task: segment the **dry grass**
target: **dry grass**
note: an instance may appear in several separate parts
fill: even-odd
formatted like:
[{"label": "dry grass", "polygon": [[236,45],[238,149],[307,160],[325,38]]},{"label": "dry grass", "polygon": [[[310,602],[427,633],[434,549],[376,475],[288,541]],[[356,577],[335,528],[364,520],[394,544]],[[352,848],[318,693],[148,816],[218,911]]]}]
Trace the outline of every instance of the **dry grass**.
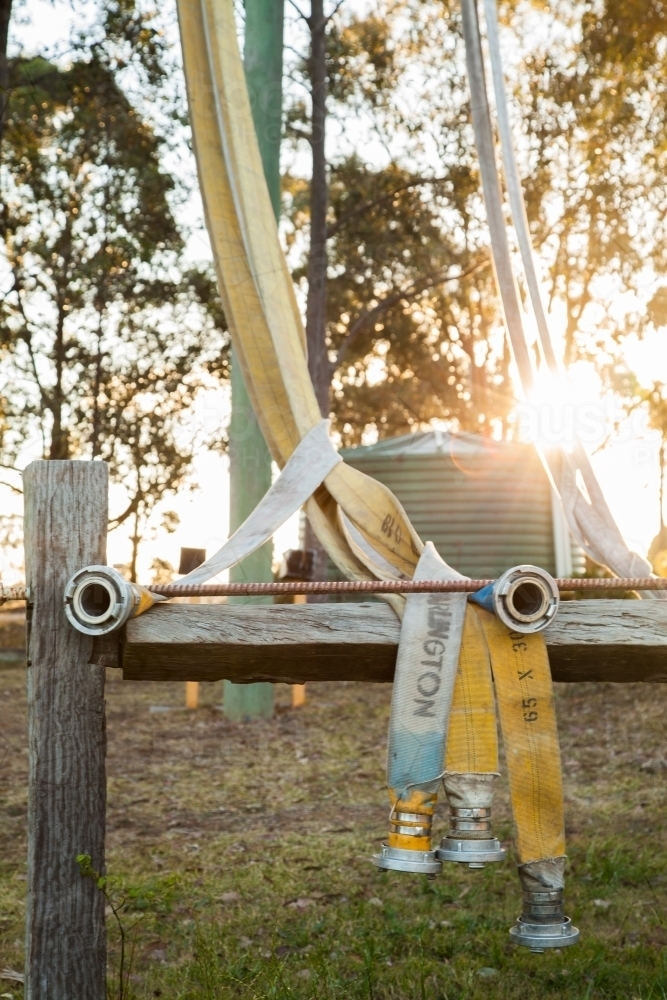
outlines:
[{"label": "dry grass", "polygon": [[[278,712],[271,722],[232,726],[219,713],[220,685],[204,688],[202,709],[182,712],[183,685],[124,683],[110,671],[108,689],[109,761],[108,870],[136,883],[172,871],[183,878],[162,905],[141,921],[131,986],[137,998],[363,998],[367,1000],[476,1000],[483,997],[540,1000],[545,997],[663,1000],[667,997],[667,848],[664,829],[667,800],[667,688],[629,685],[582,685],[559,689],[558,702],[567,796],[568,853],[567,909],[583,933],[580,946],[540,957],[515,951],[506,933],[519,909],[519,887],[511,862],[475,873],[449,867],[438,880],[376,873],[367,859],[386,833],[388,807],[384,782],[384,756],[390,692],[386,686],[311,684],[306,708],[291,711],[288,688],[278,688]],[[24,673],[17,669],[0,671],[0,966],[21,967],[22,953],[27,759]],[[511,836],[506,787],[501,788],[496,827],[505,841]],[[4,995],[21,996],[16,983],[0,982]],[[173,707],[171,712],[150,712],[155,705]]]}]

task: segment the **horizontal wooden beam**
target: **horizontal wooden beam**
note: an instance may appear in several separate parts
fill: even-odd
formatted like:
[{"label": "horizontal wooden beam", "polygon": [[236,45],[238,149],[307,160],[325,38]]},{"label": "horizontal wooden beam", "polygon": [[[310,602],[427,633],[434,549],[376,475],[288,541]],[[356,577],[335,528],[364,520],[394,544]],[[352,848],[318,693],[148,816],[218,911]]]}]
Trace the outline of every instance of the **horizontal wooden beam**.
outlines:
[{"label": "horizontal wooden beam", "polygon": [[[184,680],[213,681],[225,678],[238,683],[264,681],[298,683],[327,680],[389,682],[393,679],[400,625],[393,611],[381,602],[301,605],[158,605],[128,624],[120,647],[124,679],[161,681]],[[563,602],[555,620],[545,632],[553,678],[557,681],[667,682],[667,601],[590,600]]]}]

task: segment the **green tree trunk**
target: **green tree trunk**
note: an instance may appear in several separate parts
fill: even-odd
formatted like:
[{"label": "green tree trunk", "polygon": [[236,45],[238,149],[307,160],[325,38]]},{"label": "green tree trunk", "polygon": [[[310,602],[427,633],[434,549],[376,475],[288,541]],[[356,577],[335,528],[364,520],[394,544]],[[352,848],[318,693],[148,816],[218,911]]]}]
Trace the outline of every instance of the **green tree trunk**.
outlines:
[{"label": "green tree trunk", "polygon": [[[246,19],[244,53],[245,71],[264,170],[276,217],[280,214],[280,143],[282,127],[282,77],[284,0],[246,0]],[[250,402],[241,371],[232,352],[232,410],[229,439],[230,471],[230,532],[236,529],[253,510],[271,484],[271,459]],[[224,687],[224,713],[232,721],[271,717],[273,710],[273,685],[266,683],[239,685],[226,681]],[[230,576],[233,581],[270,581],[272,577],[272,544],[268,543],[232,569]],[[252,603],[263,599],[249,598]]]}]

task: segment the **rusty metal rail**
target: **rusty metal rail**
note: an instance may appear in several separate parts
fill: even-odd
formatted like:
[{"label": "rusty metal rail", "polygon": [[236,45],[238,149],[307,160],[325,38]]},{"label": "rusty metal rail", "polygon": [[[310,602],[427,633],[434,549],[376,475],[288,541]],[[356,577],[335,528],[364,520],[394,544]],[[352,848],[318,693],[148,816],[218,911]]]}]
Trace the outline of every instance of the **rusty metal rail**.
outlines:
[{"label": "rusty metal rail", "polygon": [[[475,593],[495,581],[488,579],[468,579],[449,581],[413,581],[409,580],[373,581],[270,582],[266,583],[248,582],[191,585],[178,583],[148,586],[148,591],[164,597],[277,596],[320,594],[352,594]],[[632,590],[656,591],[667,590],[667,578],[648,577],[644,578],[559,578],[554,581],[560,591],[605,591]],[[12,601],[27,601],[28,595],[26,585],[7,586],[0,584],[0,605]]]},{"label": "rusty metal rail", "polygon": [[[299,595],[318,594],[350,594],[475,593],[495,581],[487,579],[447,581],[339,581],[258,583],[248,582],[192,585],[175,583],[147,587],[151,592],[166,597]],[[667,590],[667,578],[560,578],[555,581],[560,591],[661,590]]]}]

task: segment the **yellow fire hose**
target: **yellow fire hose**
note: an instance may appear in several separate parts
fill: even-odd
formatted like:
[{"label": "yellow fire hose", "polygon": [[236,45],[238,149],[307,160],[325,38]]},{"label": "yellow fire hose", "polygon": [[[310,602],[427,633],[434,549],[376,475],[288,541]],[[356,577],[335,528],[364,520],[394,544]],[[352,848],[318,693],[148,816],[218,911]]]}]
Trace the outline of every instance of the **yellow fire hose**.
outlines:
[{"label": "yellow fire hose", "polygon": [[498,776],[498,748],[494,690],[487,642],[478,616],[470,603],[467,608],[447,740],[446,765],[443,782],[449,805],[450,830],[435,854],[440,860],[461,862],[472,868],[480,868],[489,862],[503,860],[505,853],[492,833],[492,810],[494,786]]},{"label": "yellow fire hose", "polygon": [[[259,153],[237,39],[232,0],[179,0],[178,8],[191,122],[201,189],[225,313],[251,400],[274,460],[283,467],[304,436],[321,420],[306,361],[304,331],[290,276],[280,243]],[[334,561],[352,580],[376,577],[378,567],[365,550],[352,542],[341,517],[341,510],[375,552],[401,573],[412,576],[423,546],[397,499],[384,486],[341,462],[331,471],[306,505],[311,524]]]},{"label": "yellow fire hose", "polygon": [[565,857],[564,810],[560,754],[551,675],[543,633],[527,634],[511,630],[496,617],[480,608],[475,608],[488,643],[501,728],[505,745],[520,877],[523,893],[523,912],[511,932],[515,940],[538,952],[551,947],[562,947],[576,943],[580,934],[564,914],[563,901]]},{"label": "yellow fire hose", "polygon": [[[257,147],[239,52],[231,0],[179,0],[179,14],[192,126],[200,180],[223,303],[250,396],[273,456],[281,468],[320,418],[305,359],[305,339],[291,281],[279,242]],[[508,756],[520,860],[528,864],[563,854],[562,811],[558,749],[548,668],[541,637],[522,638],[516,650],[504,625],[468,609],[447,761],[450,798],[465,799],[454,774],[495,775],[497,768],[493,699],[477,614],[489,647]],[[341,462],[330,471],[305,506],[313,527],[337,565],[352,579],[412,577],[424,548],[399,503],[386,488]],[[391,846],[405,850],[406,838],[416,852],[430,849],[430,822],[438,788],[432,782],[393,790]],[[409,655],[442,664],[421,671],[437,675],[441,687],[435,692],[436,680],[415,674],[426,704],[448,686],[440,707],[449,716],[453,685],[450,661],[447,685],[439,674],[444,662],[433,643],[431,656],[423,643],[438,636],[420,635]],[[423,729],[403,732],[422,771],[430,769],[430,779],[439,779],[423,737],[432,719],[412,714]],[[520,653],[527,672],[522,681],[512,671]],[[444,747],[441,716],[435,739],[442,763]],[[427,615],[428,598],[412,594],[410,600]],[[525,718],[516,706],[536,697],[539,708],[527,708]],[[483,785],[488,799],[493,777],[477,783],[477,802]],[[401,611],[405,600],[394,597],[394,606]],[[457,599],[451,595],[449,608],[454,615]],[[448,596],[437,595],[443,609]]]},{"label": "yellow fire hose", "polygon": [[[273,458],[285,472],[254,513],[196,579],[208,578],[245,554],[277,520],[304,504],[312,526],[333,560],[350,580],[451,579],[459,576],[442,561],[431,544],[423,545],[397,499],[386,487],[340,461],[327,441],[306,361],[304,331],[266,187],[237,40],[233,0],[177,0],[191,122],[200,183],[222,301],[249,395]],[[490,812],[498,761],[491,670],[506,749],[525,910],[512,932],[516,940],[536,950],[573,943],[578,934],[562,914],[562,890],[564,862],[563,812],[560,764],[549,668],[542,636],[514,633],[486,611],[469,608],[464,594],[385,595],[403,619],[390,727],[388,771],[392,813],[386,859],[402,870],[434,872],[465,842],[459,854],[474,868],[480,855],[502,857],[500,845],[490,836]],[[439,852],[431,851],[431,824],[440,781],[444,777],[453,825]],[[147,592],[126,592],[122,613],[130,617],[155,598]],[[95,588],[78,583],[68,598],[71,615]],[[101,602],[113,600],[115,580]],[[312,473],[307,482],[299,471],[303,466]],[[320,463],[315,470],[310,457],[316,454]]]}]

